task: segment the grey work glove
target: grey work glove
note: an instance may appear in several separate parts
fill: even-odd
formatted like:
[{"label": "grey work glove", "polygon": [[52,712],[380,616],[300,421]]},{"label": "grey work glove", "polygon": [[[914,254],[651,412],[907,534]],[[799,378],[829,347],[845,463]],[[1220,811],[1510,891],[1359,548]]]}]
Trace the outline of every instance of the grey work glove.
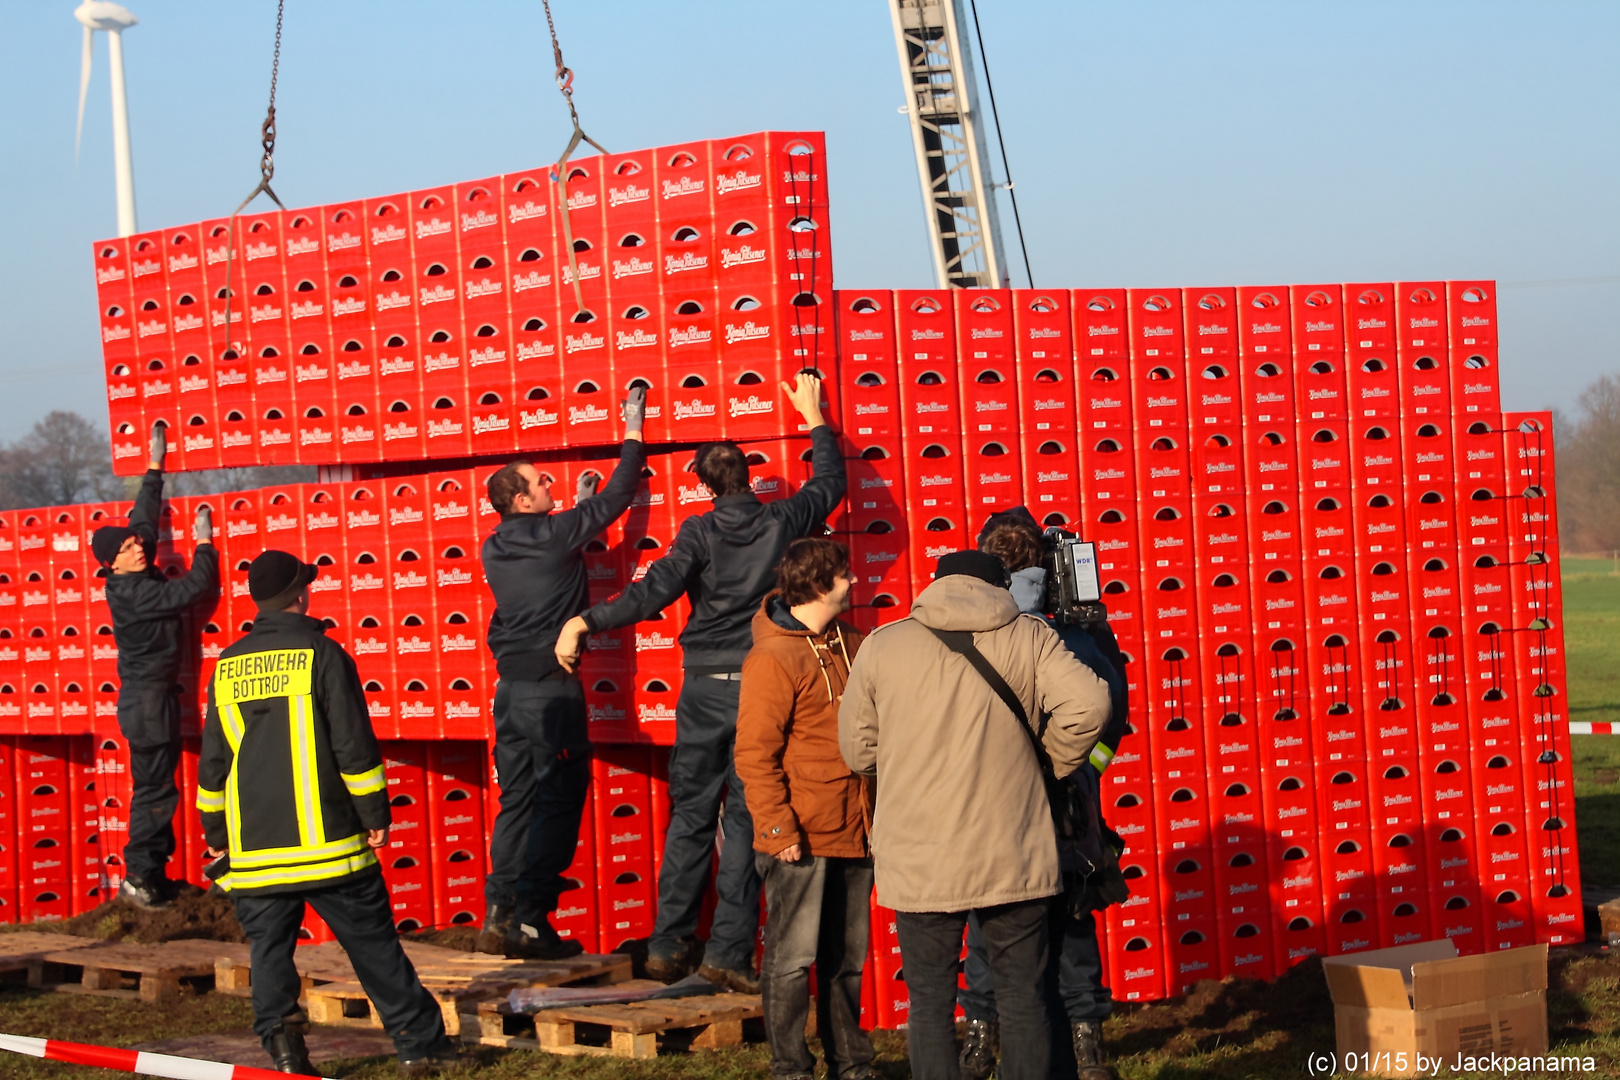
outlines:
[{"label": "grey work glove", "polygon": [[601,478],[600,474],[593,471],[589,471],[581,475],[578,479],[576,487],[576,504],[597,494]]},{"label": "grey work glove", "polygon": [[622,413],[626,431],[639,434],[643,431],[646,409],[646,388],[642,386],[634,386],[627,393],[627,397],[621,401]]},{"label": "grey work glove", "polygon": [[155,421],[151,429],[150,436],[150,456],[149,461],[161,470],[164,464],[167,446],[166,441],[166,425],[161,421]]},{"label": "grey work glove", "polygon": [[211,518],[211,508],[204,506],[198,509],[195,516],[192,530],[194,541],[199,544],[212,543],[213,535],[213,528]]}]

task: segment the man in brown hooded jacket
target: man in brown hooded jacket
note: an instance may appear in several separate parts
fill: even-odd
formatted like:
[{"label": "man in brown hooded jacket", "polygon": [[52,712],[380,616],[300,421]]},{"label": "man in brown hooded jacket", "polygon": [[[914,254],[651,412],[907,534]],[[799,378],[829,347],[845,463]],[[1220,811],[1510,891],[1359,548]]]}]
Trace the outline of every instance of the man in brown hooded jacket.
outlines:
[{"label": "man in brown hooded jacket", "polygon": [[873,870],[867,839],[867,782],[851,770],[841,756],[838,739],[838,708],[862,634],[836,617],[849,608],[849,549],[826,538],[793,541],[777,568],[778,589],[768,594],[752,622],[754,643],[743,664],[734,756],[754,827],[753,844],[767,899],[766,948],[760,981],[775,1080],[808,1080],[816,1064],[805,1042],[809,967],[816,964],[819,1032],[827,1060],[829,1080],[861,1080],[873,1076],[873,1047],[860,1025],[861,973],[867,949]]}]

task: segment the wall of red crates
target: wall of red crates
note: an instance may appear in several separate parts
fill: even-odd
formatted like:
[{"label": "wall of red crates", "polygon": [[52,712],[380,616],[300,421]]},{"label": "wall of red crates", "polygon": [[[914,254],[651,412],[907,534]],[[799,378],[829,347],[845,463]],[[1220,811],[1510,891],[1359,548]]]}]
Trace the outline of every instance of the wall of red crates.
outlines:
[{"label": "wall of red crates", "polygon": [[407,462],[611,442],[623,390],[638,383],[649,388],[647,436],[654,441],[774,437],[793,428],[774,385],[783,374],[826,361],[831,257],[822,133],[764,133],[574,160],[555,182],[546,167],[375,199],[209,221],[96,243],[94,255],[115,470],[130,475],[143,469],[147,430],[159,419],[173,429],[170,468],[192,469],[287,463]]},{"label": "wall of red crates", "polygon": [[[127,750],[114,728],[98,735],[0,735],[0,922],[55,921],[82,914],[109,899],[122,879],[130,793]],[[490,772],[489,746],[480,740],[384,740],[382,747],[393,819],[389,844],[380,854],[397,925],[404,931],[475,924],[483,917],[488,825],[498,812],[499,789]],[[640,745],[599,746],[576,852],[553,923],[562,936],[579,940],[589,952],[606,952],[651,933],[656,906],[656,878],[668,826],[667,749]],[[873,956],[865,986],[864,1018],[868,1027],[903,1024],[907,999],[894,943],[891,913],[874,907]],[[177,817],[177,849],[169,875],[205,888],[206,843],[192,813]],[[187,738],[182,751],[181,778],[188,806],[194,793],[198,742]],[[330,931],[311,910],[300,934],[309,943],[331,940]],[[705,932],[712,905],[704,909],[700,931]]]},{"label": "wall of red crates", "polygon": [[[1127,838],[1133,898],[1106,916],[1110,983],[1121,998],[1148,1001],[1223,972],[1271,976],[1304,957],[1449,935],[1464,952],[1580,935],[1563,668],[1552,438],[1546,415],[1500,412],[1492,283],[1456,282],[1215,289],[837,292],[834,415],[849,454],[851,493],[831,524],[850,544],[860,578],[855,619],[868,626],[904,614],[940,552],[968,545],[986,513],[1022,503],[1097,542],[1111,622],[1129,656],[1134,728],[1105,778],[1110,822]],[[247,617],[241,568],[262,546],[288,546],[329,567],[314,610],[361,660],[380,735],[392,739],[484,739],[491,677],[479,641],[488,601],[472,561],[489,512],[475,500],[490,466],[212,497],[228,585],[217,609],[199,614],[196,678]],[[84,561],[87,533],[116,505],[0,514],[0,674],[0,718],[29,733],[76,731],[112,703],[107,627]],[[595,734],[602,742],[671,740],[680,604],[665,619],[595,640],[586,670]],[[681,518],[704,504],[682,451],[655,448],[639,505],[588,553],[595,595],[609,595],[666,545]],[[763,491],[785,494],[806,475],[803,438],[749,441]],[[612,467],[599,451],[563,450],[544,456],[566,506],[580,471]],[[169,533],[186,537],[197,500],[173,500]]]}]

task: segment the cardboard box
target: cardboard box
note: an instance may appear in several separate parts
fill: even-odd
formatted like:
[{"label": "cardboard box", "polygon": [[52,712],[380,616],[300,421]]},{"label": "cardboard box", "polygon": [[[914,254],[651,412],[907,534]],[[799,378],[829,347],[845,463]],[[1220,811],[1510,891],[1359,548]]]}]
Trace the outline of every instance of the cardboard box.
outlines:
[{"label": "cardboard box", "polygon": [[[1339,1068],[1390,1076],[1412,1076],[1435,1068],[1434,1059],[1447,1068],[1456,1068],[1459,1059],[1497,1054],[1519,1057],[1544,1053],[1548,1046],[1546,1005],[1547,945],[1537,945],[1486,955],[1459,957],[1451,940],[1440,940],[1323,959],[1323,967],[1334,1003]],[[1354,1067],[1346,1065],[1347,1057],[1353,1055]]]}]

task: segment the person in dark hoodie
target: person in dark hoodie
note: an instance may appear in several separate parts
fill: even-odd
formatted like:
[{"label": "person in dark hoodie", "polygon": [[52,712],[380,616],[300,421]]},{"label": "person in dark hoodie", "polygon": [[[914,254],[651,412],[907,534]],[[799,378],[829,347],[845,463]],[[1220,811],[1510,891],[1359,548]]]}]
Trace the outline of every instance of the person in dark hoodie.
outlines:
[{"label": "person in dark hoodie", "polygon": [[700,950],[695,935],[723,798],[726,835],[737,839],[723,846],[716,884],[717,904],[700,974],[734,989],[757,994],[759,982],[752,969],[760,883],[749,840],[754,829],[732,758],[743,661],[752,643],[751,620],[775,582],[775,568],[788,544],[819,529],[845,493],[846,475],[840,448],[820,409],[820,380],[804,372],[782,388],[811,432],[813,475],[795,495],[765,504],[752,493],[746,458],[735,442],[709,443],[697,451],[694,470],[715,499],[712,511],[686,518],[666,556],[650,564],[644,577],[610,600],[569,621],[557,640],[557,661],[571,670],[578,661],[586,635],[648,619],[686,593],[693,609],[681,636],[685,677],[677,705],[676,741],[669,761],[671,816],[660,875],[658,913],[646,967],[649,976],[671,982],[690,973]]},{"label": "person in dark hoodie", "polygon": [[[1049,933],[1053,945],[1046,973],[1047,1003],[1051,1015],[1053,1076],[1074,1075],[1077,1080],[1112,1080],[1115,1074],[1106,1064],[1102,1044],[1102,1023],[1112,1012],[1112,997],[1103,982],[1102,958],[1097,938],[1095,914],[1111,902],[1102,885],[1089,882],[1078,910],[1061,894],[1053,903]],[[1127,728],[1127,693],[1123,656],[1110,628],[1105,623],[1054,627],[1070,652],[1108,685],[1111,708],[1108,722],[1089,756],[1090,767],[1083,766],[1070,777],[1101,824],[1100,780]],[[996,556],[1009,570],[1011,595],[1022,613],[1043,616],[1047,590],[1047,569],[1042,565],[1047,545],[1041,529],[1025,507],[990,516],[978,536],[978,550]],[[998,1027],[996,1001],[985,949],[976,919],[970,920],[964,966],[965,986],[957,995],[967,1020],[960,1060],[963,1080],[987,1080],[996,1066]],[[1088,851],[1059,848],[1064,876],[1080,874],[1090,863],[1107,862],[1098,848],[1110,839],[1103,834]],[[1111,870],[1106,866],[1091,869],[1088,879],[1099,883],[1118,870],[1116,861]]]},{"label": "person in dark hoodie", "polygon": [[179,707],[182,613],[218,589],[218,556],[212,541],[211,515],[205,506],[198,511],[192,528],[196,546],[190,572],[171,581],[155,564],[162,503],[165,430],[159,423],[152,429],[150,463],[126,526],[105,525],[92,534],[91,550],[107,576],[105,592],[118,650],[119,697],[116,711],[120,730],[129,744],[132,791],[128,837],[125,848],[126,875],[117,895],[142,907],[162,907],[174,898],[178,885],[167,877],[166,864],[177,849],[172,820],[181,798],[174,779],[181,748]]},{"label": "person in dark hoodie", "polygon": [[480,560],[497,605],[486,636],[499,676],[494,701],[496,739],[493,754],[501,789],[500,807],[491,836],[491,868],[486,881],[487,914],[475,947],[481,952],[530,959],[560,959],[582,952],[580,942],[561,938],[549,921],[563,887],[562,875],[574,858],[590,774],[591,753],[584,689],[578,677],[560,667],[553,648],[562,625],[588,607],[588,583],[581,549],[629,507],[641,483],[646,456],[642,436],[646,390],[635,387],[622,405],[626,432],[619,463],[598,495],[590,472],[582,476],[574,509],[555,513],[549,481],[530,460],[511,462],[489,478],[488,495],[501,520],[482,545]]}]

